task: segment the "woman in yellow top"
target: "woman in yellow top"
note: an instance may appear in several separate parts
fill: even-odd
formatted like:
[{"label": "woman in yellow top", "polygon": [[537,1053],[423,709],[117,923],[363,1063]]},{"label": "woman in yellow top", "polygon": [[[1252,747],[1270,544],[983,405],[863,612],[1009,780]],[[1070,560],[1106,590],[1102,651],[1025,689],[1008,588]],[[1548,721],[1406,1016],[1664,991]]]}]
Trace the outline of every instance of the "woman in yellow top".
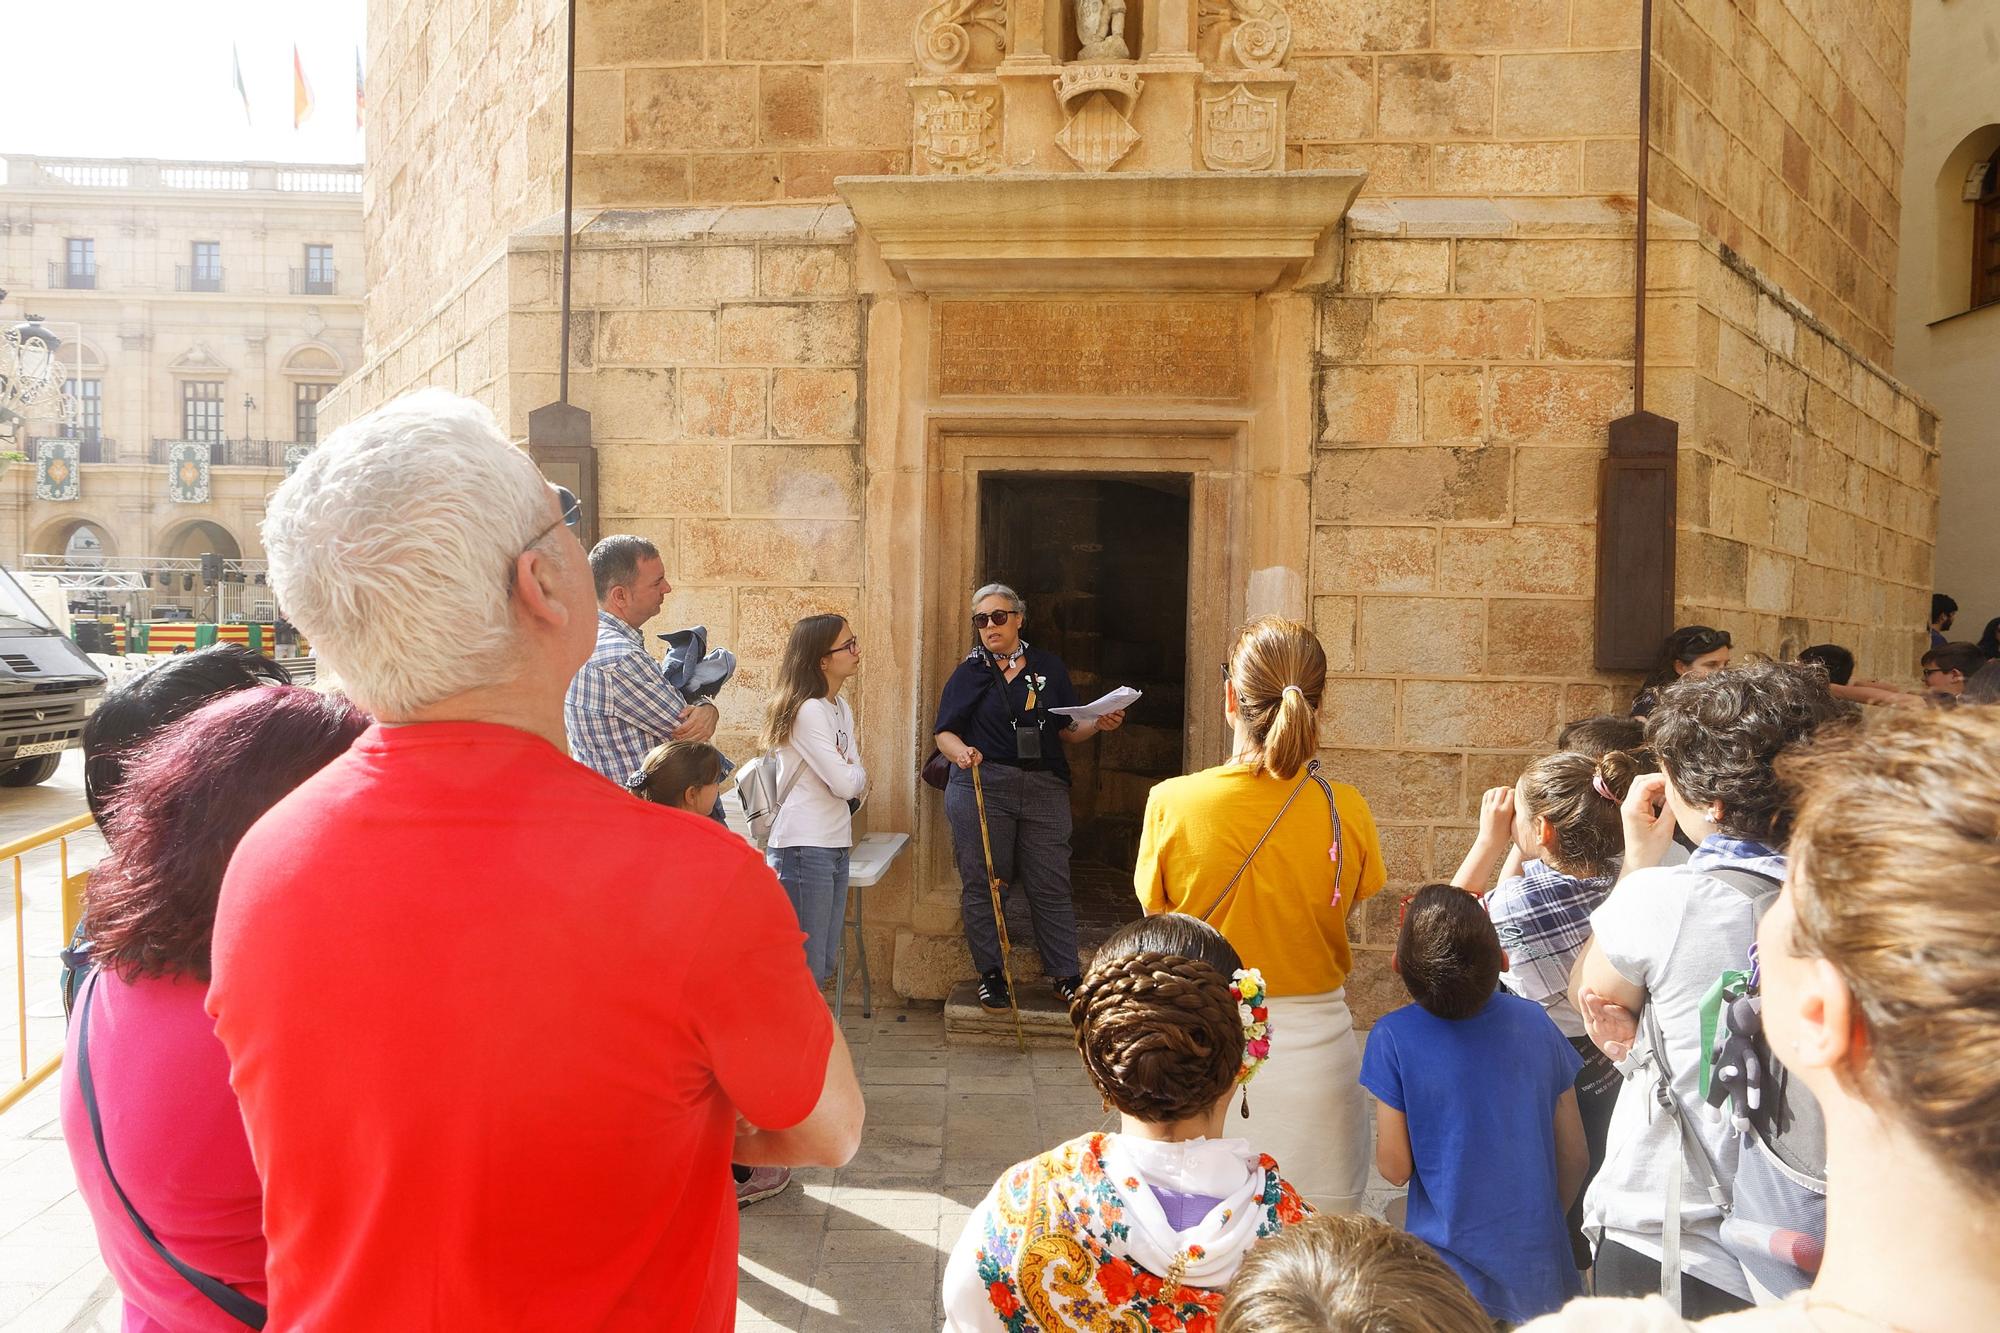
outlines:
[{"label": "woman in yellow top", "polygon": [[1367,804],[1353,787],[1321,778],[1311,767],[1326,676],[1325,651],[1306,625],[1268,616],[1243,628],[1225,670],[1225,714],[1234,729],[1234,751],[1228,764],[1159,783],[1149,797],[1134,879],[1138,896],[1147,913],[1180,912],[1210,920],[1250,966],[1261,969],[1271,995],[1272,1055],[1250,1098],[1248,1137],[1277,1160],[1308,1201],[1323,1212],[1357,1212],[1366,1183],[1369,1151],[1366,1108],[1358,1081],[1360,1055],[1343,989],[1352,959],[1346,921],[1356,904],[1380,890],[1386,880],[1376,828]]}]

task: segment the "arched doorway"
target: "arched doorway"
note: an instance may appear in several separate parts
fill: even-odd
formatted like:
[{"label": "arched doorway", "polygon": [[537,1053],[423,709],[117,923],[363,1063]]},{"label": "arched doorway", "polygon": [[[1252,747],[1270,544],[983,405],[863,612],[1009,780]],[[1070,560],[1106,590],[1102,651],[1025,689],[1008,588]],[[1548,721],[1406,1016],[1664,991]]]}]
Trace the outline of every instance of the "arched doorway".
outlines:
[{"label": "arched doorway", "polygon": [[241,559],[241,546],[230,532],[220,524],[206,520],[196,520],[171,531],[167,534],[160,554],[173,558],[197,558],[206,554],[216,554],[227,560]]},{"label": "arched doorway", "polygon": [[62,553],[66,564],[75,567],[87,567],[102,568],[108,551],[108,544],[102,533],[92,525],[86,522],[77,524],[66,539]]}]

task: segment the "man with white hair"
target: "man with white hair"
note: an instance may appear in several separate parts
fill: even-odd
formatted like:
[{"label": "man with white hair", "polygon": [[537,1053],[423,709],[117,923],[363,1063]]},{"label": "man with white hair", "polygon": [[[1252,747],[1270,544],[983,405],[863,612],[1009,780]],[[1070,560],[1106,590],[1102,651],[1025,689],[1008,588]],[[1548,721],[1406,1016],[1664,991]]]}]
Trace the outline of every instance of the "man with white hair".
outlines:
[{"label": "man with white hair", "polygon": [[737,1221],[727,1164],[840,1166],[858,1146],[863,1108],[850,1057],[802,961],[801,933],[780,885],[746,843],[707,821],[629,798],[564,754],[563,693],[596,638],[596,602],[589,566],[552,489],[479,404],[434,389],[406,397],[333,433],[271,499],[263,531],[277,594],[352,695],[380,724],[257,823],[239,846],[221,892],[208,997],[263,1183],[272,1328],[413,1329],[641,1327],[728,1329],[735,1315]]}]

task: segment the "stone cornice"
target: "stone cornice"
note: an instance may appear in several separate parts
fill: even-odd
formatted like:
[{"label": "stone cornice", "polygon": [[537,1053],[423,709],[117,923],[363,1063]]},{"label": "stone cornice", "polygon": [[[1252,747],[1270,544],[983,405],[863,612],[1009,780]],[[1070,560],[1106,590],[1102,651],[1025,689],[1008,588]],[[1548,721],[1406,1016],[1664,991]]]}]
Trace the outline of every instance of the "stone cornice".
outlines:
[{"label": "stone cornice", "polygon": [[1124,289],[1259,292],[1332,280],[1337,274],[1338,225],[1366,177],[1361,170],[1323,170],[1263,174],[1187,173],[1025,174],[846,177],[834,181],[859,230],[897,279],[923,291],[1100,291]]}]

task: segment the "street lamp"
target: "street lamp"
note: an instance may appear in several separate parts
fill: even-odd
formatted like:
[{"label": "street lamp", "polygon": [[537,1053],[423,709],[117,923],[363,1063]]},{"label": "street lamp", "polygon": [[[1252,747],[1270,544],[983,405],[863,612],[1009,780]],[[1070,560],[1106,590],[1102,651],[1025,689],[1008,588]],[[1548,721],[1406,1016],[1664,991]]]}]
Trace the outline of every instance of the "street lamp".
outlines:
[{"label": "street lamp", "polygon": [[[56,354],[63,341],[35,315],[29,314],[25,321],[0,332],[0,439],[12,440],[31,415],[55,416],[68,423],[73,411]],[[0,288],[0,300],[6,292]]]},{"label": "street lamp", "polygon": [[257,405],[255,398],[250,394],[246,392],[243,402],[245,413],[245,427],[244,438],[246,445],[250,438],[250,413]]}]

